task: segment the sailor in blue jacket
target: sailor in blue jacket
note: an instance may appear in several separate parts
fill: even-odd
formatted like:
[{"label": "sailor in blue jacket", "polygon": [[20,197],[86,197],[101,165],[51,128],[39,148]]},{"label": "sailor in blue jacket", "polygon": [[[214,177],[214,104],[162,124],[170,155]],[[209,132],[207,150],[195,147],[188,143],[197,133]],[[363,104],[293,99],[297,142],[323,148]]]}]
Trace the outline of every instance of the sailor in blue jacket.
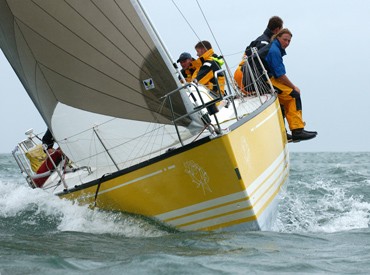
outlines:
[{"label": "sailor in blue jacket", "polygon": [[304,129],[305,123],[302,118],[302,106],[300,94],[300,89],[292,83],[288,77],[287,78],[285,67],[283,61],[283,56],[287,54],[285,50],[289,45],[293,34],[287,29],[283,29],[275,35],[272,42],[268,45],[262,48],[259,52],[259,54],[269,74],[271,82],[278,94],[280,104],[284,106],[286,118],[288,122],[290,130],[292,131],[292,135],[293,141],[307,140],[316,137],[317,133],[316,131],[307,131]]}]

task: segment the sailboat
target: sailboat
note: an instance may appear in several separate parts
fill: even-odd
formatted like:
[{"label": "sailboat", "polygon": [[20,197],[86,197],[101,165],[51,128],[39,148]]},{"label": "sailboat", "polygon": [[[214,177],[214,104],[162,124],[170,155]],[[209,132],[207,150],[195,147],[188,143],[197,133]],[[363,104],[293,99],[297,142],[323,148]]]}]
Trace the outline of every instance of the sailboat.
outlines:
[{"label": "sailboat", "polygon": [[[59,197],[104,210],[121,211],[149,217],[170,227],[183,231],[253,230],[270,230],[275,218],[280,192],[288,177],[289,157],[284,123],[277,97],[271,85],[255,67],[262,66],[255,51],[252,62],[246,61],[253,83],[253,92],[246,94],[240,92],[230,78],[225,79],[227,93],[211,96],[206,87],[192,83],[181,83],[179,73],[169,52],[140,2],[133,0],[116,0],[24,1],[0,0],[0,47],[51,132],[62,153],[61,160],[57,163],[41,144],[41,136],[32,130],[26,132],[27,137],[16,145],[13,155],[31,188],[41,188]],[[47,160],[52,167],[38,174],[38,168]],[[218,73],[227,73],[227,69],[221,69]]]}]

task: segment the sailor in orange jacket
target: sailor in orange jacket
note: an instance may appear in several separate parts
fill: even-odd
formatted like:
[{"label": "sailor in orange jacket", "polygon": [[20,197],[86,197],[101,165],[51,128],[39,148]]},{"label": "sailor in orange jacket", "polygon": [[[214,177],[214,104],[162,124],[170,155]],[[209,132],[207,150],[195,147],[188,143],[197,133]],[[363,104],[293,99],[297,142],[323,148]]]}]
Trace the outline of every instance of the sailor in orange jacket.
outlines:
[{"label": "sailor in orange jacket", "polygon": [[237,68],[234,73],[234,79],[240,91],[242,91],[244,93],[243,76],[243,67],[245,64],[245,62],[244,57],[243,59],[239,64]]},{"label": "sailor in orange jacket", "polygon": [[213,50],[210,42],[206,41],[201,41],[195,45],[196,52],[199,58],[195,61],[201,65],[194,79],[200,84],[204,85],[217,97],[220,91],[223,96],[225,93],[225,76],[223,72],[219,73],[216,80],[215,76],[215,72],[221,69],[221,67],[224,62],[221,56],[216,55]]}]

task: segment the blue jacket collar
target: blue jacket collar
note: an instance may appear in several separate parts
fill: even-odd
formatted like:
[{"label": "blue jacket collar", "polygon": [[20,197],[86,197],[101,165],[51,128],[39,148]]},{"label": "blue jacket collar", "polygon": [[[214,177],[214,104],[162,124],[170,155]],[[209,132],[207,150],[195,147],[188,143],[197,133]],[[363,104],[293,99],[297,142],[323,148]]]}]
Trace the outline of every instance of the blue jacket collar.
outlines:
[{"label": "blue jacket collar", "polygon": [[274,44],[278,47],[280,51],[282,56],[286,55],[286,53],[285,49],[282,48],[280,43],[278,39],[276,37],[272,42],[272,44]]}]

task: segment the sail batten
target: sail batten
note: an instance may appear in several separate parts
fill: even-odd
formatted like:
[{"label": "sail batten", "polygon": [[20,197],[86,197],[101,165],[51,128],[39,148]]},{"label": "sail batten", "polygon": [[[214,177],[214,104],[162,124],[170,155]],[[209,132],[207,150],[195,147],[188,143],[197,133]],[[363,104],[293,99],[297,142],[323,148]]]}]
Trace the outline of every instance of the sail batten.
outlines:
[{"label": "sail batten", "polygon": [[[81,30],[80,33],[75,32],[72,28],[62,22],[56,17],[47,10],[40,7],[42,9],[52,18],[56,21],[62,26],[72,33],[79,39],[80,39],[88,45],[95,49],[98,52],[114,63],[115,63],[129,74],[135,77],[135,75],[131,73],[132,68],[131,66],[131,70],[127,70],[122,67],[119,63],[112,59],[102,51],[105,49],[100,49],[96,47],[92,43],[88,41],[88,38],[84,38],[83,35],[86,32]],[[126,54],[113,40],[115,38],[111,39],[104,34],[104,30],[102,28],[101,30],[91,23],[87,18],[69,3],[67,3],[76,13],[80,18],[87,25],[96,30],[98,34],[102,36],[109,43],[113,46],[127,58],[124,62],[130,61],[135,66],[140,69],[140,64],[136,63],[134,59]],[[95,3],[93,3],[107,20],[112,24],[109,27],[115,28],[121,36],[125,38],[128,45],[131,45],[132,49],[136,49],[130,42],[128,38],[120,30],[116,28],[112,21],[103,13],[101,9],[97,7]],[[54,8],[56,3],[50,2],[51,6]],[[81,20],[75,23],[81,25]],[[76,4],[81,3],[86,4],[85,2],[76,2]],[[128,46],[123,45],[121,47],[125,48]],[[72,24],[69,19],[67,23]],[[94,34],[94,39],[99,39],[95,36]],[[122,16],[126,16],[125,15],[122,11]],[[140,52],[137,52],[138,55],[141,55]],[[144,56],[141,57],[145,58]]]}]

